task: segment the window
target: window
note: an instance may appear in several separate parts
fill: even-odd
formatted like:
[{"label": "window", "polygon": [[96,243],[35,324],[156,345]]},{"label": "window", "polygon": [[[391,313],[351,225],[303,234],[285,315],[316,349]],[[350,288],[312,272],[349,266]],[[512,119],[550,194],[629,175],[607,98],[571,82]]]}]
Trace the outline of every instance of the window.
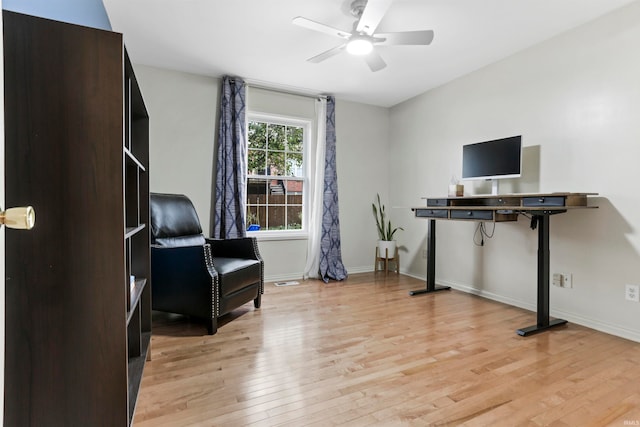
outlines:
[{"label": "window", "polygon": [[305,163],[305,149],[310,127],[310,122],[297,119],[259,115],[249,115],[247,136],[248,135],[247,189],[246,214],[248,231],[263,234],[277,234],[292,235],[306,230],[305,205],[307,182]]}]

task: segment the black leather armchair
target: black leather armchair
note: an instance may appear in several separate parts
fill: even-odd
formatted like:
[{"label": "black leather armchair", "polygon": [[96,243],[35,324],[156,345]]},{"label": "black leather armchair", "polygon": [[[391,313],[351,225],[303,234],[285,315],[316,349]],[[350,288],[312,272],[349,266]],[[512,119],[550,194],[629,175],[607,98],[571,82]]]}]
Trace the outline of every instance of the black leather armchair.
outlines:
[{"label": "black leather armchair", "polygon": [[244,238],[221,240],[204,238],[195,207],[185,195],[151,193],[150,197],[151,241],[152,308],[156,310],[187,315],[206,320],[209,334],[215,334],[217,330],[217,318],[252,300],[255,307],[259,309],[264,288],[263,264],[255,238]]}]

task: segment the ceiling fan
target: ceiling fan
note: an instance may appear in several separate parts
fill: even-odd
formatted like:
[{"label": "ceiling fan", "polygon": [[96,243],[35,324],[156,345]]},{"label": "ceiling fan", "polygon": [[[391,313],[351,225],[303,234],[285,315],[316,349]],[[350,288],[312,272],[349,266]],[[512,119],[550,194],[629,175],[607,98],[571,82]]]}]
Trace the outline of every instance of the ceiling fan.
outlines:
[{"label": "ceiling fan", "polygon": [[429,45],[432,41],[435,33],[431,30],[398,32],[388,33],[375,33],[376,29],[390,6],[393,0],[355,0],[351,3],[350,12],[356,19],[351,32],[338,29],[300,16],[293,18],[293,24],[312,30],[339,37],[346,41],[342,44],[308,59],[309,62],[318,63],[338,54],[344,50],[355,55],[362,55],[372,71],[378,71],[386,67],[386,63],[375,49],[376,46],[405,45]]}]

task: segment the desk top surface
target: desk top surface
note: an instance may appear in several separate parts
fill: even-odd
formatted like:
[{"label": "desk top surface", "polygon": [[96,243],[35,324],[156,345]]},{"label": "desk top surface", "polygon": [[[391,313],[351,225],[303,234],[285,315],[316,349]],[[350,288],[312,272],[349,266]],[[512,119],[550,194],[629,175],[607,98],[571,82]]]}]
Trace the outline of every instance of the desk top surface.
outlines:
[{"label": "desk top surface", "polygon": [[467,195],[463,196],[449,196],[427,197],[421,197],[426,200],[430,199],[443,199],[454,200],[477,199],[495,199],[539,197],[562,197],[577,196],[581,197],[596,196],[600,193],[588,192],[553,192],[551,193],[510,193],[494,195],[490,194]]},{"label": "desk top surface", "polygon": [[427,206],[412,207],[411,210],[469,210],[492,211],[512,211],[516,212],[533,211],[563,211],[569,209],[598,208],[588,204],[588,196],[595,196],[599,193],[586,193],[554,192],[552,193],[521,193],[490,195],[482,195],[435,197],[422,197],[427,201]]}]

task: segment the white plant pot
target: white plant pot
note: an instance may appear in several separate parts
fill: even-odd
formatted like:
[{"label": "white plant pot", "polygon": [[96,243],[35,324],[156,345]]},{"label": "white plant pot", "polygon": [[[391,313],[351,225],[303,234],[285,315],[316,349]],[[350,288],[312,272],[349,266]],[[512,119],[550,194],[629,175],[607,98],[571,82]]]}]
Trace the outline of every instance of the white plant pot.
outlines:
[{"label": "white plant pot", "polygon": [[396,250],[396,241],[390,241],[378,240],[378,256],[381,258],[394,258]]}]

